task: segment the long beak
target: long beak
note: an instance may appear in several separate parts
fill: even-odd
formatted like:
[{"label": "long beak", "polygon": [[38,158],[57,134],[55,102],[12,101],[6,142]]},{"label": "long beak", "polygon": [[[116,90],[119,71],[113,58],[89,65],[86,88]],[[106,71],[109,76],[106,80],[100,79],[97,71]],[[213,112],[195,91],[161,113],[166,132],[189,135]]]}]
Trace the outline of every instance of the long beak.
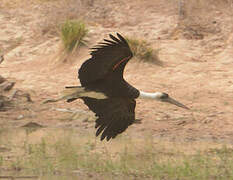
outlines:
[{"label": "long beak", "polygon": [[172,98],[168,97],[168,98],[163,100],[164,102],[168,102],[169,103],[177,106],[182,108],[190,110],[189,109],[189,108],[181,103]]}]

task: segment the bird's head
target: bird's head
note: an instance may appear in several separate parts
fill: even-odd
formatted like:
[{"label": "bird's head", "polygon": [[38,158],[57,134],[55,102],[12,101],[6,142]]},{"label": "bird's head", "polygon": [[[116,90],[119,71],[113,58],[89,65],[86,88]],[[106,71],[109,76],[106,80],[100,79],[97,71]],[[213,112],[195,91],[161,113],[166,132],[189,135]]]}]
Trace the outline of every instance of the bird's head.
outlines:
[{"label": "bird's head", "polygon": [[189,109],[189,108],[181,103],[170,97],[167,93],[161,92],[157,92],[155,98],[155,99],[160,101],[163,102],[169,103],[185,109]]}]

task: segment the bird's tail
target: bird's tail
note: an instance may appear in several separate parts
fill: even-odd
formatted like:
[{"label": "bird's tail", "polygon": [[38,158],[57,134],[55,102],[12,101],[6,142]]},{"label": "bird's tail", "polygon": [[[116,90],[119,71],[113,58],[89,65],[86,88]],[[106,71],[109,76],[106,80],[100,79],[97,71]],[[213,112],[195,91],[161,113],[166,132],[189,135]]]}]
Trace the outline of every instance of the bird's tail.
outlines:
[{"label": "bird's tail", "polygon": [[62,100],[67,100],[67,102],[70,102],[77,99],[81,97],[81,93],[82,93],[86,90],[83,87],[79,86],[67,86],[69,87],[65,87],[67,88],[61,92],[59,97],[55,99],[49,99],[43,102],[43,103],[47,103],[56,102]]}]

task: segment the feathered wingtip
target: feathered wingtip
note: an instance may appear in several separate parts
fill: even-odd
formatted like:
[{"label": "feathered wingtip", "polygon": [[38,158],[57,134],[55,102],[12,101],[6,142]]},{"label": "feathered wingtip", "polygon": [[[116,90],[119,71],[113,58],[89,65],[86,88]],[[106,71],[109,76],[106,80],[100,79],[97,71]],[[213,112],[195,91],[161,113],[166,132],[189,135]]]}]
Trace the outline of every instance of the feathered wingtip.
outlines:
[{"label": "feathered wingtip", "polygon": [[[117,41],[117,43],[127,45],[128,47],[128,44],[126,40],[121,34],[117,33],[116,34],[118,38],[117,38],[111,34],[109,34],[109,36],[113,41],[114,39],[115,44]],[[105,39],[104,39],[105,41],[107,40]]]},{"label": "feathered wingtip", "polygon": [[97,43],[99,44],[94,47],[89,49],[91,49],[91,52],[97,52],[95,51],[100,50],[104,48],[110,47],[115,45],[119,45],[119,44],[129,47],[128,42],[126,40],[121,34],[117,33],[116,32],[117,37],[111,34],[109,34],[109,36],[111,40],[107,39],[104,39],[104,42]]},{"label": "feathered wingtip", "polygon": [[117,34],[118,38],[123,42],[125,42],[123,43],[128,45],[128,43],[124,37],[118,33]]}]

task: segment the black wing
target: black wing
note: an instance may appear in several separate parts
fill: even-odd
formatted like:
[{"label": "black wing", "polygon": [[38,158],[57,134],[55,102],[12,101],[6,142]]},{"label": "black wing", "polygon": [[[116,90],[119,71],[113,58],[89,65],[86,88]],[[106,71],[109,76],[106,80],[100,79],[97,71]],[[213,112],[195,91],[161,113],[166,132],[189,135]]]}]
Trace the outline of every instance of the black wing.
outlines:
[{"label": "black wing", "polygon": [[127,63],[132,57],[133,55],[127,42],[121,35],[117,33],[118,38],[117,38],[110,34],[109,37],[110,35],[111,40],[104,39],[104,42],[100,43],[96,47],[92,48],[91,54],[91,58],[84,62],[79,70],[79,78],[82,86],[84,86],[88,85],[88,84],[100,79],[104,79],[109,73],[113,73],[113,72],[118,76],[123,76],[123,72],[124,68]]},{"label": "black wing", "polygon": [[112,138],[114,138],[119,134],[125,131],[135,120],[135,111],[136,101],[133,99],[114,98],[106,99],[96,99],[85,97],[81,99],[83,99],[85,104],[95,113],[98,118],[96,122],[95,128],[97,128],[96,135],[97,136],[101,133],[102,133],[101,138],[101,140],[105,139],[109,140]]}]

